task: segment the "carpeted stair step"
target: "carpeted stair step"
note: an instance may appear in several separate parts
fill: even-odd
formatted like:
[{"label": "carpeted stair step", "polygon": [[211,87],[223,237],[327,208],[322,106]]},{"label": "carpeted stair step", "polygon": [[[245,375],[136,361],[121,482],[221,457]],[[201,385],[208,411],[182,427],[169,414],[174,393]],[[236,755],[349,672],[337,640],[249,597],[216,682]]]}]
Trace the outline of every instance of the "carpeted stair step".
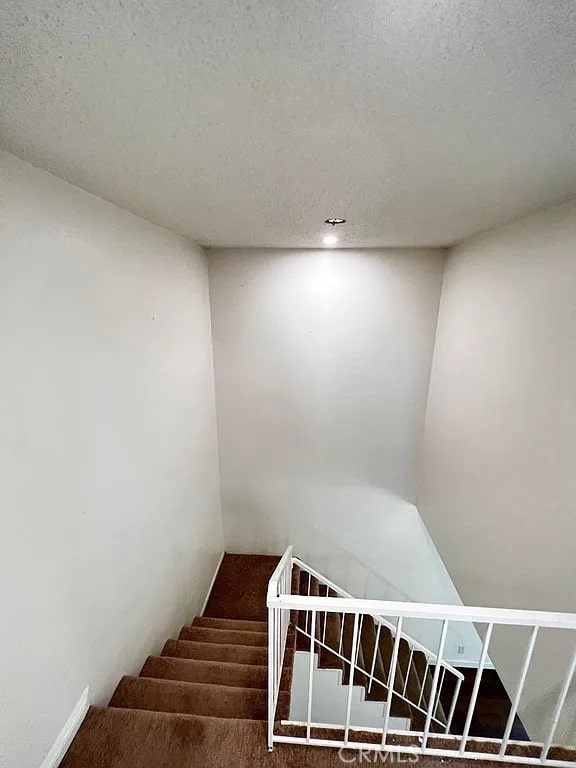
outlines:
[{"label": "carpeted stair step", "polygon": [[265,555],[247,555],[226,553],[221,564],[203,615],[218,618],[246,620],[267,621],[268,611],[266,604],[266,589],[276,567],[280,561],[280,557]]},{"label": "carpeted stair step", "polygon": [[179,639],[187,641],[220,644],[263,647],[267,647],[268,643],[268,634],[265,632],[251,632],[210,628],[206,627],[184,626],[179,635]]},{"label": "carpeted stair step", "polygon": [[139,677],[175,680],[180,681],[247,688],[254,688],[265,689],[267,685],[267,666],[227,663],[216,661],[197,660],[149,656],[140,673]]},{"label": "carpeted stair step", "polygon": [[[109,706],[126,708],[227,718],[267,719],[267,690],[167,680],[127,676],[122,678],[110,701]],[[289,695],[281,690],[279,697],[279,708],[286,703],[281,700]]]},{"label": "carpeted stair step", "polygon": [[268,626],[267,622],[244,620],[226,619],[203,616],[201,617],[195,617],[191,626],[227,630],[264,633],[268,632]]},{"label": "carpeted stair step", "polygon": [[165,644],[161,652],[162,656],[190,659],[235,663],[249,665],[267,665],[267,648],[254,646],[223,645],[225,644],[186,641],[170,639]]}]

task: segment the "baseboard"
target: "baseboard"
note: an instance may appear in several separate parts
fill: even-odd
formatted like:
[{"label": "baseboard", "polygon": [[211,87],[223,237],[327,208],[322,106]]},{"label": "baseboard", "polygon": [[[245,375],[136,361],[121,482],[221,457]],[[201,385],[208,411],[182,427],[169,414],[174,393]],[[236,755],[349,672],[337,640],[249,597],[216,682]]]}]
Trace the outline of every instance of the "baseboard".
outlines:
[{"label": "baseboard", "polygon": [[219,559],[214,573],[208,588],[207,593],[200,612],[200,616],[203,616],[207,606],[210,596],[213,587],[215,582],[221,565],[225,555],[225,550],[223,550]]},{"label": "baseboard", "polygon": [[41,766],[41,768],[57,768],[59,765],[76,734],[90,706],[89,693],[89,687],[86,687],[81,697],[77,703]]},{"label": "baseboard", "polygon": [[[458,658],[454,659],[443,659],[444,662],[456,668],[471,668],[478,669],[478,659],[474,660],[469,660]],[[483,668],[487,670],[494,670],[496,669],[495,665],[491,661],[487,659],[485,663]]]}]

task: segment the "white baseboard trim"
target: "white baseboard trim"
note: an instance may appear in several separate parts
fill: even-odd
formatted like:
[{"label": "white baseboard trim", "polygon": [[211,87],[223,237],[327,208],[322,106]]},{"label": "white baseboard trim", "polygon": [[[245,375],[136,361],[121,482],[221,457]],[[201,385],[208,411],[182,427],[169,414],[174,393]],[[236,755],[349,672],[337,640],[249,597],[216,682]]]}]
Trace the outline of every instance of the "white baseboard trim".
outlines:
[{"label": "white baseboard trim", "polygon": [[79,728],[90,706],[89,691],[89,687],[86,687],[81,697],[77,703],[41,766],[41,768],[57,768],[64,756]]},{"label": "white baseboard trim", "polygon": [[218,574],[221,565],[225,555],[225,550],[223,550],[219,559],[214,573],[208,588],[206,596],[201,609],[200,616],[203,616],[207,606],[210,595]]},{"label": "white baseboard trim", "polygon": [[[458,657],[455,659],[445,659],[444,661],[448,664],[456,668],[471,668],[478,669],[478,659],[475,660],[465,659]],[[483,668],[487,670],[494,670],[496,669],[495,665],[491,661],[487,659],[485,663]]]}]

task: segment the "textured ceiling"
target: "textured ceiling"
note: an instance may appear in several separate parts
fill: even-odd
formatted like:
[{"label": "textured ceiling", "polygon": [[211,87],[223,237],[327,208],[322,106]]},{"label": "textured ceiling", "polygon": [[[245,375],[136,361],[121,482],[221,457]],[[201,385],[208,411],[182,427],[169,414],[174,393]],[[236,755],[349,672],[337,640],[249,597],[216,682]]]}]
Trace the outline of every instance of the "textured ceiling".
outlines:
[{"label": "textured ceiling", "polygon": [[340,231],[342,246],[448,244],[522,214],[576,194],[576,0],[91,0],[0,0],[0,143],[11,152],[141,216],[211,245],[316,246],[321,242],[325,217],[343,215],[350,223]]}]

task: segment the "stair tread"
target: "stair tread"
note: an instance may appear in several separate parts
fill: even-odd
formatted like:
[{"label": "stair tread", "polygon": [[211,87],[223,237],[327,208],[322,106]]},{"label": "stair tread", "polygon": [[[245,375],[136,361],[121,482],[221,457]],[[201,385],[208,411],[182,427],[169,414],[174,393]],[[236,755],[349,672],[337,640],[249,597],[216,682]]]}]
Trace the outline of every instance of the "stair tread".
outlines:
[{"label": "stair tread", "polygon": [[211,661],[231,662],[248,665],[267,665],[267,648],[256,646],[245,646],[230,644],[201,642],[175,639],[170,639],[165,643],[160,656],[167,657],[194,659],[201,659]]},{"label": "stair tread", "polygon": [[179,639],[201,642],[234,645],[267,647],[268,641],[268,637],[267,633],[261,632],[252,632],[192,626],[187,625],[183,627],[179,635]]},{"label": "stair tread", "polygon": [[265,689],[267,685],[267,667],[263,665],[250,665],[228,662],[197,659],[186,659],[157,656],[149,656],[142,668],[139,676],[148,678],[165,679],[241,687]]},{"label": "stair tread", "polygon": [[[267,691],[258,689],[150,678],[126,676],[121,679],[110,701],[109,706],[116,707],[188,714],[200,714],[218,717],[232,718],[267,719]],[[281,690],[279,701],[289,695]]]},{"label": "stair tread", "polygon": [[268,633],[268,623],[260,621],[232,619],[218,618],[203,616],[193,618],[191,626],[243,631],[258,632]]}]

